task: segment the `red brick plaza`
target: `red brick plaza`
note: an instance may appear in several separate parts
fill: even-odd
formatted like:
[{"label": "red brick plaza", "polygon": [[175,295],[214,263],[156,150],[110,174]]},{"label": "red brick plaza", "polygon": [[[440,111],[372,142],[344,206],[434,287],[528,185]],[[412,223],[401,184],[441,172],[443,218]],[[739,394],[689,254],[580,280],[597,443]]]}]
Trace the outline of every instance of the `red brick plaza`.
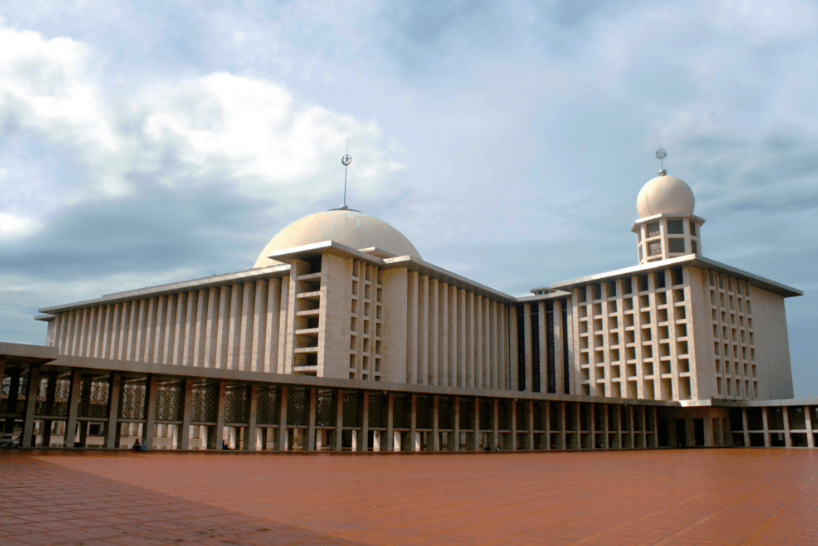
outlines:
[{"label": "red brick plaza", "polygon": [[0,452],[0,545],[146,546],[163,544],[252,545],[291,544],[749,544],[818,544],[818,452],[811,450],[722,449],[624,452],[356,455],[323,455],[230,453]]}]

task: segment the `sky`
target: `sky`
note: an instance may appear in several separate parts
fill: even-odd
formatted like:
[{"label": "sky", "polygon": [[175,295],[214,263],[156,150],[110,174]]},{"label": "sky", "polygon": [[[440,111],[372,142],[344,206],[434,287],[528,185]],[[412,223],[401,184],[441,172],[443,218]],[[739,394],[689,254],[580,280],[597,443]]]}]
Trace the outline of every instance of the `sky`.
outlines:
[{"label": "sky", "polygon": [[696,214],[704,218],[702,252],[704,256],[802,290],[805,296],[786,300],[796,397],[818,397],[818,280],[818,32],[818,4],[811,1],[465,1],[269,1],[0,1],[0,341],[43,344],[46,324],[32,320],[39,308],[147,286],[251,268],[262,248],[279,230],[304,215],[342,205],[344,173],[340,161],[348,143],[350,156],[348,205],[394,225],[412,241],[425,260],[517,297],[551,283],[637,264],[634,202],[642,185],[657,174],[656,148],[667,149],[666,170],[689,183],[696,197]]}]

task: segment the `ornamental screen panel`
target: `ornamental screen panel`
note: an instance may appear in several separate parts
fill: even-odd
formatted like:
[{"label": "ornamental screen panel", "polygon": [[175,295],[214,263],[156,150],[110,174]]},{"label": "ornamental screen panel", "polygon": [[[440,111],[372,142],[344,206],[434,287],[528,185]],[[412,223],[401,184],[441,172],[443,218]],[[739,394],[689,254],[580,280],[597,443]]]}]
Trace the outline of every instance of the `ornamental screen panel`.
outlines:
[{"label": "ornamental screen panel", "polygon": [[371,428],[386,428],[387,416],[386,414],[387,410],[386,396],[382,394],[370,394],[369,403],[368,426]]},{"label": "ornamental screen panel", "polygon": [[682,253],[685,251],[684,238],[668,238],[668,246],[669,252],[674,253]]},{"label": "ornamental screen panel", "polygon": [[287,425],[292,426],[303,427],[308,426],[309,422],[308,409],[308,394],[307,389],[303,388],[289,387],[287,401]]},{"label": "ornamental screen panel", "polygon": [[432,429],[432,425],[433,401],[432,397],[417,395],[417,420],[416,425],[418,429]]},{"label": "ornamental screen panel", "polygon": [[86,417],[103,418],[107,417],[107,409],[109,389],[109,380],[87,377],[83,377],[81,385],[81,394],[78,417]]},{"label": "ornamental screen panel", "polygon": [[203,382],[193,386],[191,401],[191,422],[215,423],[217,415],[218,395],[218,384],[214,383],[207,383]]},{"label": "ornamental screen panel", "polygon": [[183,412],[183,394],[184,396],[183,383],[180,381],[162,382],[158,387],[156,409],[156,419],[168,421],[181,421]]},{"label": "ornamental screen panel", "polygon": [[142,379],[125,381],[122,387],[122,392],[120,400],[119,419],[131,419],[138,420],[145,419],[147,412],[147,408],[146,397],[147,393],[146,380]]},{"label": "ornamental screen panel", "polygon": [[472,423],[474,408],[474,401],[470,398],[460,398],[460,430],[468,430],[472,429]]},{"label": "ornamental screen panel", "polygon": [[228,386],[225,393],[225,422],[230,423],[234,423],[245,424],[249,421],[248,417],[249,411],[249,404],[248,387],[244,385],[237,385],[235,386]]},{"label": "ornamental screen panel", "polygon": [[275,387],[259,387],[258,391],[257,414],[256,421],[258,425],[276,425],[276,391]]},{"label": "ornamental screen panel", "polygon": [[358,420],[359,406],[359,392],[344,392],[343,413],[343,427],[355,428],[359,426]]},{"label": "ornamental screen panel", "polygon": [[411,402],[410,395],[400,394],[395,394],[393,404],[394,423],[393,425],[395,429],[409,429],[411,424]]},{"label": "ornamental screen panel", "polygon": [[335,403],[335,397],[333,391],[328,389],[319,389],[317,395],[317,403],[316,426],[321,427],[335,427]]},{"label": "ornamental screen panel", "polygon": [[668,234],[683,234],[684,232],[683,220],[677,219],[668,219],[667,224]]},{"label": "ornamental screen panel", "polygon": [[35,416],[50,415],[50,413],[46,413],[48,396],[49,382],[53,383],[55,378],[52,376],[44,376],[40,378],[38,389],[37,399],[35,409]]},{"label": "ornamental screen panel", "polygon": [[439,411],[438,424],[439,429],[449,430],[454,428],[453,425],[453,400],[448,397],[439,397],[438,406]]}]

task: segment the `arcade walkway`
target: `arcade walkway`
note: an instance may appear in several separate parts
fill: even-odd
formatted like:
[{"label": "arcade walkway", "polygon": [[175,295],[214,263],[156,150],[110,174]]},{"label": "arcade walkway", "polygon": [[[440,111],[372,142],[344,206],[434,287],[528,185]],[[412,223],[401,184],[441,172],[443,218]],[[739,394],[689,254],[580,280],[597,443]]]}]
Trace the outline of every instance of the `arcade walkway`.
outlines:
[{"label": "arcade walkway", "polygon": [[805,449],[738,449],[526,453],[356,455],[247,453],[0,451],[0,543],[9,546],[37,544],[99,546],[179,544],[213,545],[324,544],[348,545],[363,544],[602,544],[814,544],[818,542],[818,451]]}]

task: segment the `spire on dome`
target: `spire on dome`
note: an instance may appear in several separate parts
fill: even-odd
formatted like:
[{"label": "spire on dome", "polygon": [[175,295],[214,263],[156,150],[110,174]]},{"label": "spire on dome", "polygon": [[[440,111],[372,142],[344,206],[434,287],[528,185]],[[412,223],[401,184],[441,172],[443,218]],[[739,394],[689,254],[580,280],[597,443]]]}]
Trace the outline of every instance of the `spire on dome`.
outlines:
[{"label": "spire on dome", "polygon": [[665,176],[667,173],[663,166],[663,159],[667,157],[667,153],[664,149],[660,148],[655,153],[656,158],[660,160],[660,167],[659,176]]}]

